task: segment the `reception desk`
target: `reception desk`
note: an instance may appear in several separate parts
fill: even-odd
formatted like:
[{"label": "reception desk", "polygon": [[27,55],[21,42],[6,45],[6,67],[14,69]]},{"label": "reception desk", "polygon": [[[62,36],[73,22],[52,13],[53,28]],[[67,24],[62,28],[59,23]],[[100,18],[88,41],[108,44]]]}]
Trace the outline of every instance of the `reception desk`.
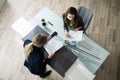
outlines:
[{"label": "reception desk", "polygon": [[[81,79],[86,80],[92,80],[95,76],[95,72],[97,71],[108,56],[109,54],[109,52],[103,48],[87,36],[84,34],[83,33],[82,39],[83,40],[79,42],[75,45],[77,46],[73,48],[69,42],[64,44],[65,46],[59,50],[58,51],[55,55],[52,61],[49,65],[61,75],[64,79],[65,80],[80,80],[80,77],[80,76],[84,76]],[[34,30],[36,26],[40,28],[38,29],[38,33],[41,29],[42,34],[44,30],[44,34],[47,35],[47,36],[55,31],[58,32],[58,36],[61,41],[64,41],[65,39],[63,24],[63,21],[61,17],[57,16],[54,12],[47,8],[44,8],[29,21],[28,21],[22,17],[23,18],[18,19],[12,26],[14,30],[20,34],[21,38],[21,39],[25,40],[26,39],[28,34],[29,34]],[[41,19],[45,19],[46,23],[46,26],[42,26],[42,24]],[[72,74],[72,72],[77,73],[76,75]],[[37,32],[36,30],[35,32]],[[79,75],[77,75],[78,73]],[[73,75],[75,76],[72,76]]]}]

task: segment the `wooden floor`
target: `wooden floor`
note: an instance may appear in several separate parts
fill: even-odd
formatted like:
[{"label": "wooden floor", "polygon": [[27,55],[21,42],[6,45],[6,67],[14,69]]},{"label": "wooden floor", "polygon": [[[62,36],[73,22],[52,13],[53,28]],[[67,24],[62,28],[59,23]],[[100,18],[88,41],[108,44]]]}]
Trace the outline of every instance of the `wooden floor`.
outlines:
[{"label": "wooden floor", "polygon": [[0,80],[62,80],[60,76],[53,71],[52,75],[46,78],[47,79],[42,79],[37,76],[30,74],[30,73],[23,65],[24,59],[24,55],[22,45],[23,42],[21,40],[19,36],[11,27],[12,23],[16,21],[18,18],[22,16],[29,20],[38,12],[42,9],[42,8],[47,7],[54,11],[57,15],[62,16],[62,15],[66,10],[68,8],[71,6],[77,7],[80,5],[84,6],[88,8],[93,12],[94,16],[90,25],[87,31],[88,36],[110,52],[110,55],[98,71],[97,71],[95,80],[120,80],[120,33],[120,0],[7,0],[3,8],[0,13]]}]

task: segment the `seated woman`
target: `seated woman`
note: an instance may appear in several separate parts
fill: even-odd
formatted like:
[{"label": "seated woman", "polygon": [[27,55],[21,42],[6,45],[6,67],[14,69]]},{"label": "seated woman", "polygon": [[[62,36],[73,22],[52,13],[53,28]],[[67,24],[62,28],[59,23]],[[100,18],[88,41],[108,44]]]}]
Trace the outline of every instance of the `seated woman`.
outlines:
[{"label": "seated woman", "polygon": [[42,47],[47,43],[48,39],[48,38],[42,34],[37,34],[37,35],[33,37],[32,41],[28,40],[25,40],[24,43],[23,47],[24,45],[24,50],[26,58],[24,63],[24,67],[25,65],[29,70],[30,72],[36,75],[38,75],[43,78],[44,78],[50,74],[51,73],[51,69],[50,71],[46,71],[46,66],[50,60],[53,56],[55,54],[52,53],[47,56],[49,57],[45,59],[44,57],[44,53],[45,49]]},{"label": "seated woman", "polygon": [[67,12],[63,14],[64,27],[65,31],[65,35],[68,37],[70,37],[69,32],[69,30],[76,30],[74,31],[84,30],[84,24],[81,17],[77,14],[77,12],[76,8],[72,7],[70,7],[67,11]]}]

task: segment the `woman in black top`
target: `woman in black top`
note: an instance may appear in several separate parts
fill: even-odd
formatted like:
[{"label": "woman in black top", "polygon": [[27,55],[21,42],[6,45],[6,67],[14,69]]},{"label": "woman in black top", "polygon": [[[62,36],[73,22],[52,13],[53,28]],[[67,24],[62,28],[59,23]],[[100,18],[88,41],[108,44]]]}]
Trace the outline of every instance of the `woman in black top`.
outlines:
[{"label": "woman in black top", "polygon": [[69,34],[69,30],[76,30],[74,31],[84,30],[84,24],[81,17],[77,14],[77,12],[76,8],[72,7],[70,7],[67,11],[67,12],[63,14],[64,27],[65,31],[65,34],[68,38],[70,35]]},{"label": "woman in black top", "polygon": [[47,38],[47,37],[41,34],[37,34],[37,35],[33,37],[32,41],[28,40],[25,40],[24,45],[23,44],[24,48],[24,49],[26,60],[25,58],[24,66],[26,66],[29,70],[30,72],[36,75],[38,75],[43,78],[47,76],[51,73],[51,70],[46,72],[46,66],[50,60],[50,58],[54,57],[53,56],[53,53],[47,56],[49,57],[45,59],[44,57],[44,53],[45,49],[44,50],[43,45],[45,45],[46,44],[48,39]]}]

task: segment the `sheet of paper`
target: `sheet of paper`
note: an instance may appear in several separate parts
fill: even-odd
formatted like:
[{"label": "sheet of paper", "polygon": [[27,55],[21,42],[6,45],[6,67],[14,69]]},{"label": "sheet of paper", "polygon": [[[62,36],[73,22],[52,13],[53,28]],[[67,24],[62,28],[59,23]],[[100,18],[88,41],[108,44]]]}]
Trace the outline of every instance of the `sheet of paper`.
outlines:
[{"label": "sheet of paper", "polygon": [[24,37],[34,28],[24,17],[20,17],[17,21],[12,24],[12,28],[23,37]]},{"label": "sheet of paper", "polygon": [[48,42],[44,47],[48,53],[49,54],[54,53],[62,47],[63,47],[63,43],[55,36],[49,41]]},{"label": "sheet of paper", "polygon": [[71,30],[69,31],[70,37],[66,37],[67,40],[72,41],[77,41],[77,42],[82,40],[83,31],[76,31],[76,32]]}]

